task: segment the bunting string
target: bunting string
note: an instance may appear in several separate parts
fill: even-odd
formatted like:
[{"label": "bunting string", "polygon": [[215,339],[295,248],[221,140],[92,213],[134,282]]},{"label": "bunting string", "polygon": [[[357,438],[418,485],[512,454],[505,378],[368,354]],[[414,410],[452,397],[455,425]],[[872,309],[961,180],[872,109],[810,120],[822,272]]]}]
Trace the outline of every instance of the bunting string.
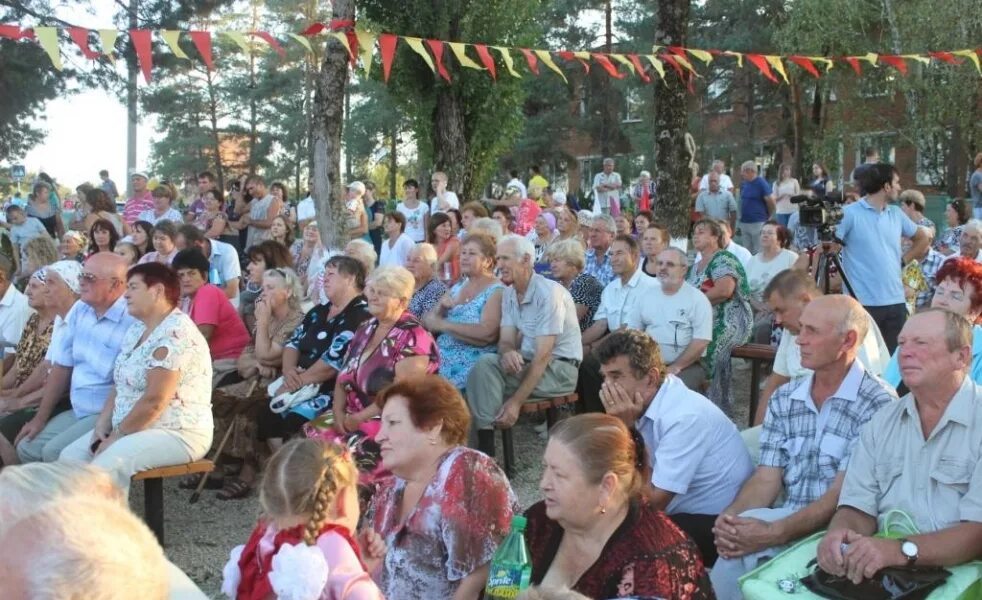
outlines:
[{"label": "bunting string", "polygon": [[[635,77],[644,84],[666,79],[665,63],[690,87],[694,77],[701,77],[695,61],[703,68],[720,64],[724,60],[744,69],[744,58],[765,78],[776,84],[790,84],[790,65],[813,78],[819,78],[837,68],[850,69],[859,77],[865,68],[890,67],[902,76],[909,75],[911,64],[959,66],[969,62],[982,77],[982,47],[906,54],[871,53],[841,56],[818,56],[801,54],[779,55],[727,50],[654,46],[649,53],[613,53],[512,47],[431,39],[370,31],[358,28],[350,19],[314,23],[300,32],[284,34],[278,37],[267,31],[198,31],[134,29],[125,32],[108,29],[89,30],[77,27],[42,27],[26,28],[16,24],[0,24],[0,38],[39,44],[57,70],[63,69],[61,43],[70,40],[87,60],[115,60],[117,38],[128,35],[145,80],[149,83],[152,77],[154,36],[178,59],[193,60],[188,51],[192,46],[209,71],[215,69],[213,38],[216,33],[233,42],[240,51],[249,54],[269,50],[286,59],[288,42],[313,55],[312,39],[328,37],[342,43],[354,69],[359,65],[368,76],[377,50],[385,82],[389,79],[399,44],[403,43],[424,61],[434,75],[452,84],[452,67],[484,71],[495,81],[498,76],[498,64],[491,50],[495,51],[508,74],[516,78],[524,76],[517,70],[515,56],[522,57],[529,73],[540,77],[542,65],[568,83],[563,67],[572,68],[577,62],[587,75],[595,64],[615,80]],[[191,41],[191,46],[181,46],[181,37]]]}]

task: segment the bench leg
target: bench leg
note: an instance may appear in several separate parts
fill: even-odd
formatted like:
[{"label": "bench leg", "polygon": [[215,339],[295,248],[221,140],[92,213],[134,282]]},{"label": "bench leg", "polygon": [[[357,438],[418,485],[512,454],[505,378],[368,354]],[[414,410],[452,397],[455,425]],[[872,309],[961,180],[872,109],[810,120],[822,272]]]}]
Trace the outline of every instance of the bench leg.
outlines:
[{"label": "bench leg", "polygon": [[750,395],[748,419],[748,428],[753,426],[759,402],[761,365],[761,361],[757,359],[751,359],[751,370]]},{"label": "bench leg", "polygon": [[558,422],[559,418],[559,407],[551,407],[546,410],[546,418],[547,428],[551,430],[552,427]]},{"label": "bench leg", "polygon": [[504,464],[504,469],[506,474],[510,479],[514,474],[515,461],[512,428],[501,429],[501,434],[503,450]]},{"label": "bench leg", "polygon": [[145,521],[154,534],[159,544],[164,546],[163,482],[162,478],[146,479],[144,483],[145,507]]}]

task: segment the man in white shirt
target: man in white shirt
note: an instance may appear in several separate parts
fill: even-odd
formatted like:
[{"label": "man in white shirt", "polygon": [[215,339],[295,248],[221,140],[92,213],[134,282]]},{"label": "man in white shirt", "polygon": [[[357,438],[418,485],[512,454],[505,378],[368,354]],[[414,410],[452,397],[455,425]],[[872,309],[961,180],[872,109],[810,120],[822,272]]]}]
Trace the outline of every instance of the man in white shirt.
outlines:
[{"label": "man in white shirt", "polygon": [[10,278],[13,269],[6,257],[0,257],[0,356],[5,356],[13,353],[21,338],[23,330],[29,318],[35,312],[30,307],[26,296],[13,285]]},{"label": "man in white shirt", "polygon": [[608,413],[619,418],[641,435],[653,469],[649,498],[654,509],[664,511],[697,545],[707,566],[712,566],[716,556],[712,527],[718,515],[731,504],[742,486],[753,472],[753,465],[734,424],[711,400],[687,388],[676,376],[667,373],[657,344],[643,332],[629,329],[611,333],[596,350],[604,379],[600,397]]},{"label": "man in white shirt", "polygon": [[[726,220],[717,220],[723,232],[723,244],[722,249],[729,252],[735,256],[746,269],[753,256],[749,250],[743,246],[735,242],[732,237],[732,229]],[[695,260],[698,263],[701,259],[701,253],[697,253]]]},{"label": "man in white shirt", "polygon": [[216,240],[208,238],[194,225],[184,225],[179,228],[175,245],[180,250],[194,247],[199,249],[208,258],[210,265],[209,282],[222,289],[231,301],[239,296],[239,285],[241,277],[241,266],[236,249],[229,244]]},{"label": "man in white shirt", "polygon": [[645,292],[645,302],[635,304],[634,309],[627,317],[627,327],[645,332],[658,344],[669,374],[679,377],[688,388],[695,391],[701,390],[707,376],[700,361],[712,339],[712,307],[707,297],[701,291],[685,281],[688,264],[686,254],[678,248],[670,247],[659,253],[654,259],[657,279],[661,285]]},{"label": "man in white shirt", "polygon": [[[731,178],[725,173],[725,163],[721,160],[714,160],[711,167],[711,171],[717,173],[720,179],[720,188],[725,191],[732,193],[734,188]],[[710,189],[709,184],[709,174],[708,172],[700,179],[699,191],[707,191]]]},{"label": "man in white shirt", "polygon": [[521,199],[525,199],[528,198],[528,189],[519,177],[519,171],[514,169],[509,172],[511,178],[506,185],[505,188],[512,187],[517,188],[521,194]]},{"label": "man in white shirt", "polygon": [[296,209],[298,225],[298,229],[302,232],[308,223],[316,219],[316,209],[313,197],[312,198],[313,182],[309,178],[307,183],[308,193],[306,197],[298,202]]},{"label": "man in white shirt", "polygon": [[446,212],[451,209],[459,209],[460,205],[459,200],[455,192],[447,190],[448,179],[445,173],[438,171],[433,173],[431,183],[435,193],[434,197],[430,200],[430,213],[435,214],[438,212]]},{"label": "man in white shirt", "polygon": [[975,219],[971,219],[963,225],[959,240],[959,251],[944,258],[943,262],[955,257],[961,256],[972,259],[978,262],[982,262],[982,221]]},{"label": "man in white shirt", "polygon": [[602,380],[599,361],[591,351],[611,332],[617,331],[628,325],[628,316],[637,310],[642,303],[650,302],[651,294],[659,287],[657,281],[647,276],[639,269],[640,250],[636,241],[628,235],[617,235],[610,246],[609,258],[614,277],[603,290],[600,304],[594,316],[594,321],[582,334],[584,360],[580,367],[577,388],[579,399],[585,412],[603,412],[599,397]]},{"label": "man in white shirt", "polygon": [[593,205],[593,213],[598,214],[605,214],[615,217],[620,215],[620,206],[619,201],[622,183],[619,173],[614,172],[614,160],[606,157],[603,161],[603,170],[595,175],[592,188],[594,196]]}]

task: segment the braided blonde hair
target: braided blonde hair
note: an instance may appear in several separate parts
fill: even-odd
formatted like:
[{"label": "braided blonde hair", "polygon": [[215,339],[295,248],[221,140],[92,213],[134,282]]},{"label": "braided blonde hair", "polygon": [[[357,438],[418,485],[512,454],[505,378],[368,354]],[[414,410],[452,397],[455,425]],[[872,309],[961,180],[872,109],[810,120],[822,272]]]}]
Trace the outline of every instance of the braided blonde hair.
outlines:
[{"label": "braided blonde hair", "polygon": [[332,515],[331,508],[339,492],[357,481],[357,470],[351,458],[343,447],[335,443],[313,439],[296,439],[286,444],[273,455],[268,464],[260,488],[260,502],[267,517],[274,519],[285,519],[308,516],[304,531],[304,542],[309,545],[314,544],[323,525]]}]

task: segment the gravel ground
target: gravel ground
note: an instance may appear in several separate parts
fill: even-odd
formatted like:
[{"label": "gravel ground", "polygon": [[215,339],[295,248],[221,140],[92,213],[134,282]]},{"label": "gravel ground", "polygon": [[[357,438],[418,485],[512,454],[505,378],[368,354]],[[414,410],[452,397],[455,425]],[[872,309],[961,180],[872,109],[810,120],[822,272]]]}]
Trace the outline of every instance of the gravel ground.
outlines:
[{"label": "gravel ground", "polygon": [[[215,492],[206,490],[196,505],[187,504],[190,492],[177,488],[178,478],[167,479],[164,486],[165,506],[166,555],[179,567],[211,598],[220,598],[221,572],[231,548],[245,542],[259,515],[259,504],[256,496],[234,501],[220,501],[215,498]],[[546,442],[535,431],[533,422],[523,419],[516,427],[514,436],[516,460],[516,473],[512,485],[523,507],[528,507],[539,499],[538,482],[541,471],[541,458]],[[746,427],[748,409],[750,368],[738,360],[733,371],[733,382],[736,399],[733,418],[739,428]],[[131,493],[131,506],[138,515],[143,515],[143,492],[141,484],[135,484]],[[500,460],[500,435],[498,454]]]}]

